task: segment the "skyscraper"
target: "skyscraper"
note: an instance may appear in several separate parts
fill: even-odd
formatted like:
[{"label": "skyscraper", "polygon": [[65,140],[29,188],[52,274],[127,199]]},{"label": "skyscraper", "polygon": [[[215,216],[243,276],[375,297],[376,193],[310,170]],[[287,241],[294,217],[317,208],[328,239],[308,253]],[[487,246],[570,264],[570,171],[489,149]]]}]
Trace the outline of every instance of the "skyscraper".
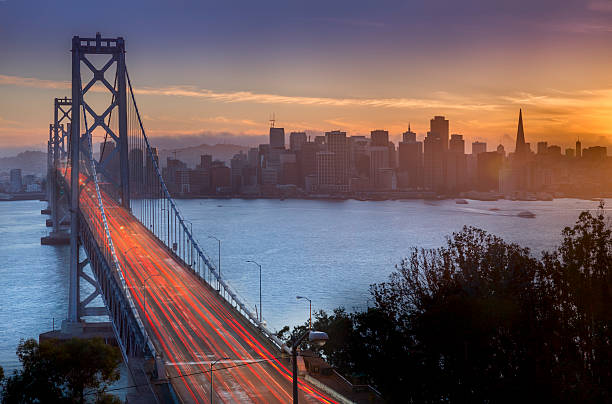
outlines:
[{"label": "skyscraper", "polygon": [[291,132],[290,135],[290,150],[295,152],[300,150],[302,145],[307,142],[307,137],[305,132]]},{"label": "skyscraper", "polygon": [[515,154],[520,156],[528,154],[530,150],[525,141],[525,137],[524,133],[522,115],[522,109],[520,109],[519,114],[519,119],[518,124],[516,141],[515,150]]},{"label": "skyscraper", "polygon": [[578,158],[582,157],[582,150],[581,143],[579,139],[579,137],[577,141],[576,140],[575,154]]},{"label": "skyscraper", "polygon": [[449,132],[449,121],[443,116],[436,116],[430,120],[430,135],[434,138],[439,139],[444,151],[448,150]]},{"label": "skyscraper", "polygon": [[276,149],[285,149],[285,139],[284,128],[279,128],[271,127],[269,133],[269,143],[271,148]]},{"label": "skyscraper", "polygon": [[401,135],[403,135],[402,139],[404,143],[412,143],[416,142],[416,133],[411,131],[410,126],[409,124],[408,130]]},{"label": "skyscraper", "polygon": [[450,151],[459,153],[463,154],[465,151],[465,141],[463,140],[463,136],[458,134],[452,134],[451,137],[449,144],[449,149]]},{"label": "skyscraper", "polygon": [[388,131],[382,130],[373,130],[375,131],[371,131],[371,146],[378,146],[387,147],[389,142],[389,138]]},{"label": "skyscraper", "polygon": [[486,142],[482,142],[476,141],[472,143],[472,155],[477,155],[480,153],[486,152],[487,146]]}]

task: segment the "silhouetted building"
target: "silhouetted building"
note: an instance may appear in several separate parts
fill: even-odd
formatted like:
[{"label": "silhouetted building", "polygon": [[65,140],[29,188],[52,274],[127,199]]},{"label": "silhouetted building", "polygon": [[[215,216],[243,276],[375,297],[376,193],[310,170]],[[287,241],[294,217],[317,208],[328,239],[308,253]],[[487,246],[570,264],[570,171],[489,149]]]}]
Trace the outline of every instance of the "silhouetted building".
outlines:
[{"label": "silhouetted building", "polygon": [[463,140],[463,136],[458,134],[452,134],[451,137],[449,144],[449,151],[464,154],[465,152],[465,141]]},{"label": "silhouetted building", "polygon": [[537,154],[540,155],[545,155],[548,151],[548,143],[545,141],[541,141],[537,143]]},{"label": "silhouetted building", "polygon": [[399,143],[398,148],[399,169],[398,170],[398,188],[417,188],[422,186],[423,166],[423,142],[416,142],[416,137],[410,135],[408,136],[404,136],[405,141]]},{"label": "silhouetted building", "polygon": [[296,152],[300,150],[301,150],[302,145],[307,142],[307,136],[305,132],[291,132],[290,135],[290,150]]},{"label": "silhouetted building", "polygon": [[476,141],[472,143],[472,155],[478,155],[479,153],[483,153],[487,151],[487,146],[486,142],[482,142]]},{"label": "silhouetted building", "polygon": [[388,131],[382,130],[373,130],[375,131],[371,131],[371,146],[384,146],[384,147],[388,146],[389,140],[389,138]]},{"label": "silhouetted building", "polygon": [[482,191],[499,191],[499,182],[500,170],[502,166],[503,158],[498,152],[487,152],[483,153],[479,153],[477,157],[478,163],[477,162],[478,170],[478,188]]},{"label": "silhouetted building", "polygon": [[411,131],[410,126],[409,124],[408,130],[402,134],[402,141],[405,143],[412,143],[416,142],[416,133]]},{"label": "silhouetted building", "polygon": [[448,149],[449,135],[449,121],[443,116],[435,116],[430,122],[430,130],[429,135],[436,139],[439,139],[444,152]]},{"label": "silhouetted building", "polygon": [[23,188],[22,176],[22,172],[21,169],[11,169],[10,172],[10,192],[15,193],[17,193],[22,192]]},{"label": "silhouetted building", "polygon": [[581,156],[582,158],[582,148],[580,140],[579,139],[576,141],[575,148],[576,157],[580,158]]},{"label": "silhouetted building", "polygon": [[269,133],[269,143],[271,148],[282,149],[286,148],[285,147],[285,139],[284,128],[279,128],[271,127]]},{"label": "silhouetted building", "polygon": [[211,183],[213,192],[220,193],[226,193],[231,192],[231,171],[230,167],[227,167],[224,162],[220,161],[213,161],[211,167]]},{"label": "silhouetted building", "polygon": [[530,149],[529,144],[526,143],[524,133],[522,115],[522,108],[519,111],[519,117],[515,147],[515,154],[520,156],[530,154]]}]

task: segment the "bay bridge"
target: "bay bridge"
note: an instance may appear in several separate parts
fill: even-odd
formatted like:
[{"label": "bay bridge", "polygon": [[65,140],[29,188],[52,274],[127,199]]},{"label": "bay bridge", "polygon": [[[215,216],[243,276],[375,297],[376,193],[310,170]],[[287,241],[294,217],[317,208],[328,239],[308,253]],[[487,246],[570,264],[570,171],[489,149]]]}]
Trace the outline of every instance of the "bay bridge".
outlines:
[{"label": "bay bridge", "polygon": [[[70,257],[68,314],[61,331],[71,336],[82,334],[89,318],[108,315],[115,338],[139,391],[153,402],[249,402],[258,403],[291,402],[293,394],[291,365],[287,358],[288,349],[219,274],[218,269],[200,246],[165,185],[157,155],[147,136],[126,65],[124,38],[104,38],[99,34],[91,38],[72,37],[72,94],[54,100],[54,120],[49,129],[48,154],[48,196],[53,229],[43,243],[50,244],[70,242]],[[336,403],[333,392],[299,379],[298,386],[299,401],[307,403]],[[82,296],[82,283],[90,284],[93,292]],[[94,136],[102,140],[99,152],[94,151]]]}]

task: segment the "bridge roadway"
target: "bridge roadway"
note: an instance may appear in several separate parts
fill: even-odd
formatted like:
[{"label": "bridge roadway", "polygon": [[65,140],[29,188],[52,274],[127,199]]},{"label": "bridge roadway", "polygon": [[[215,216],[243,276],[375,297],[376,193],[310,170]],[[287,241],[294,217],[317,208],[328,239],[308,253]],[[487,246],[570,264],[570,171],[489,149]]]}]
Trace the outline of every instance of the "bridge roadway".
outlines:
[{"label": "bridge roadway", "polygon": [[[106,194],[102,193],[109,227],[117,255],[127,283],[148,333],[158,352],[163,354],[168,376],[181,401],[187,403],[210,403],[210,362],[227,356],[230,360],[222,360],[215,365],[214,378],[214,402],[233,403],[287,403],[292,401],[292,391],[290,363],[261,336],[246,324],[246,320],[232,311],[227,303],[211,288],[203,283],[189,270],[180,264],[160,241],[156,238],[129,212],[120,206]],[[335,403],[335,401],[311,385],[299,382],[300,403]],[[82,205],[98,209],[97,197],[90,181],[79,198]],[[150,277],[144,289],[143,282]],[[144,308],[146,292],[146,314]]]}]

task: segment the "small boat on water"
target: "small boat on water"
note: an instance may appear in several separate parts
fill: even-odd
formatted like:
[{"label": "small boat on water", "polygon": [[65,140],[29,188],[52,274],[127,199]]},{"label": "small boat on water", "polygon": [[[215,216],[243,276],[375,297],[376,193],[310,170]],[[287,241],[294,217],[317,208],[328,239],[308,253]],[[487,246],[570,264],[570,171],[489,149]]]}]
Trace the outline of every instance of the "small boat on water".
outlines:
[{"label": "small boat on water", "polygon": [[536,216],[533,212],[527,211],[522,211],[517,214],[518,217],[527,218],[535,218]]},{"label": "small boat on water", "polygon": [[469,204],[467,203],[469,202],[464,199],[458,199],[454,202],[456,202],[456,204]]},{"label": "small boat on water", "polygon": [[493,207],[495,208],[491,208],[488,210],[493,211],[498,211],[501,209],[497,208]]}]

